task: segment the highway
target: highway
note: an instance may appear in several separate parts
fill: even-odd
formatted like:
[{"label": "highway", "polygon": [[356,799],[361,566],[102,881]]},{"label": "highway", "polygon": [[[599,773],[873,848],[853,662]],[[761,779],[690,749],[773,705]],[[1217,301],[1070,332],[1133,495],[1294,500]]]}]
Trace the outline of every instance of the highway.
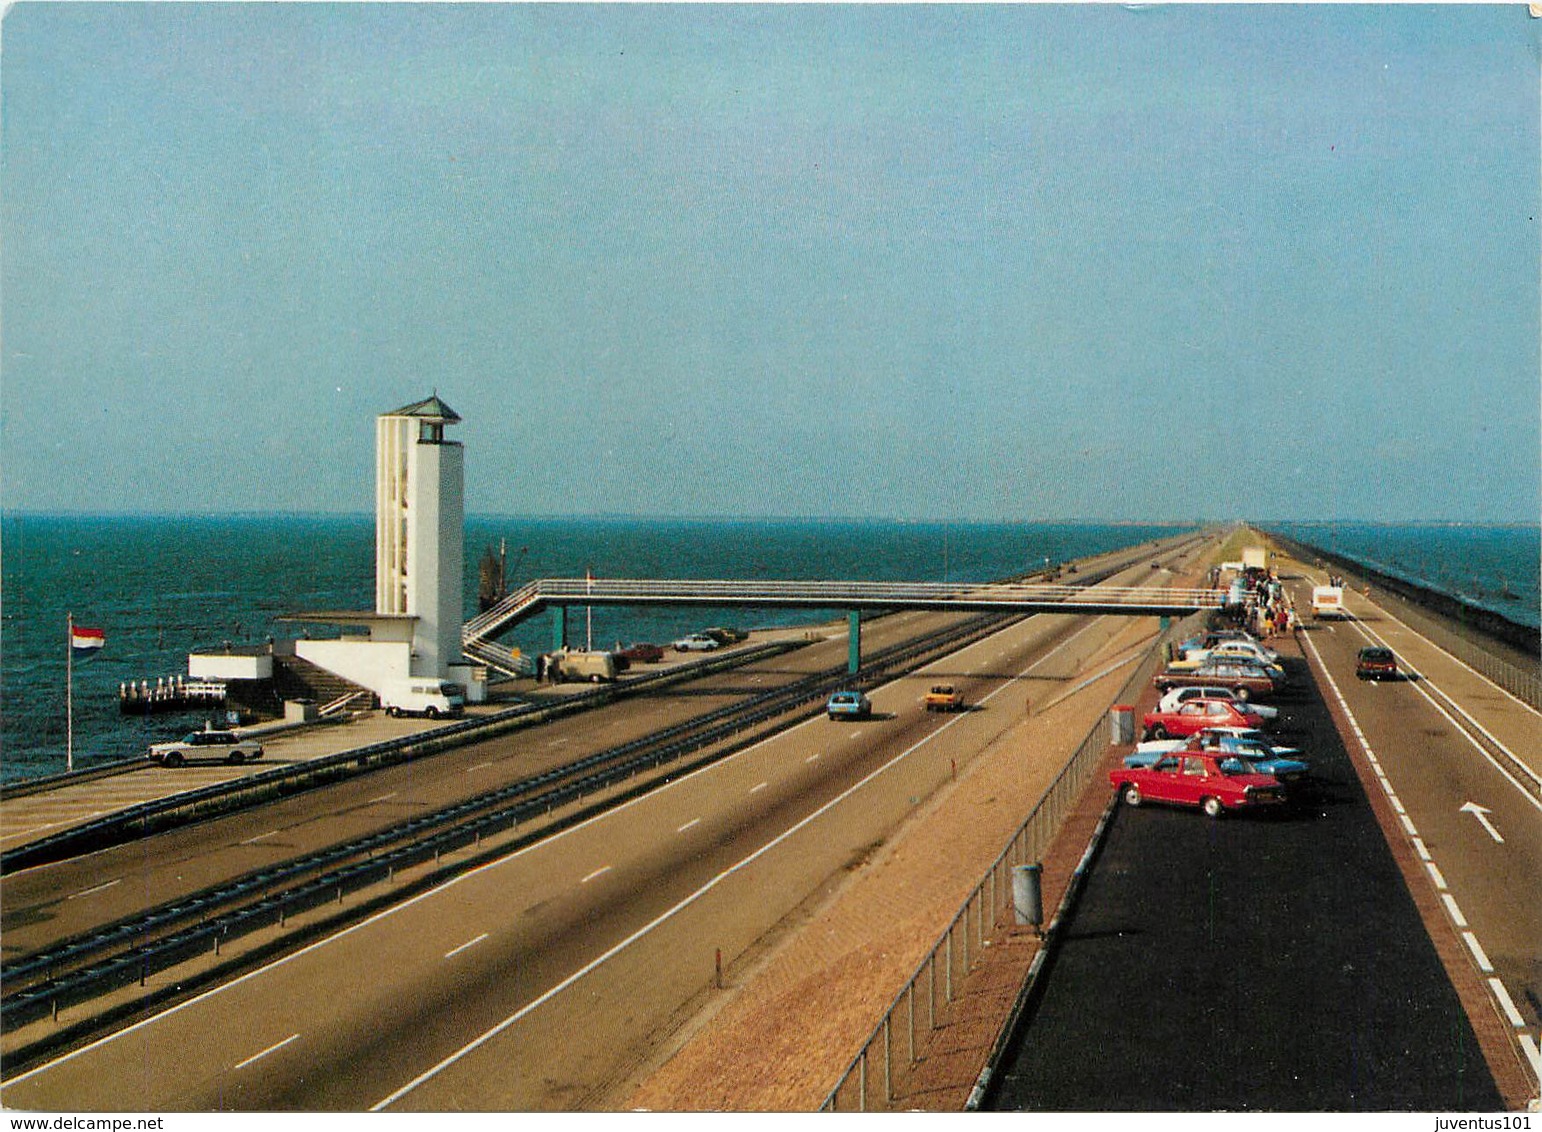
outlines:
[{"label": "highway", "polygon": [[[927,677],[918,674],[875,691],[876,719],[845,726],[819,718],[476,871],[5,1084],[4,1102],[19,1108],[242,1110],[410,1108],[554,1109],[583,1107],[647,1051],[653,1035],[711,980],[718,952],[731,961],[874,845],[1010,720],[997,706],[946,718],[927,715],[919,705]],[[1113,631],[1118,621],[1042,616],[1021,622],[941,664],[977,701]],[[257,822],[221,839],[234,846],[262,833]],[[470,751],[453,765],[465,774],[477,756]]]},{"label": "highway", "polygon": [[[1517,1030],[1531,1058],[1536,1059],[1535,1035],[1542,1020],[1542,906],[1536,898],[1536,878],[1542,875],[1542,716],[1359,595],[1347,596],[1353,621],[1322,622],[1304,637],[1309,655],[1325,673],[1329,701],[1339,703],[1383,790],[1399,812],[1400,831],[1414,849],[1428,880],[1505,1020]],[[1362,682],[1353,677],[1355,652],[1366,644],[1392,647],[1407,678],[1388,682]]]},{"label": "highway", "polygon": [[[1534,778],[1539,721],[1535,710],[1507,695],[1357,594],[1349,596],[1353,621],[1308,623],[1295,642],[1277,640],[1298,689],[1281,701],[1280,741],[1303,749],[1318,781],[1318,794],[1285,815],[1208,822],[1196,812],[1118,808],[1078,909],[996,1082],[988,1108],[1024,1110],[1179,1111],[1485,1111],[1522,1106],[1537,1090],[1538,965],[1542,952],[1542,921],[1535,896],[1541,826]],[[1415,678],[1378,684],[1354,678],[1355,652],[1366,643],[1389,644]],[[1281,567],[1299,609],[1307,607],[1312,576],[1293,561]]]}]

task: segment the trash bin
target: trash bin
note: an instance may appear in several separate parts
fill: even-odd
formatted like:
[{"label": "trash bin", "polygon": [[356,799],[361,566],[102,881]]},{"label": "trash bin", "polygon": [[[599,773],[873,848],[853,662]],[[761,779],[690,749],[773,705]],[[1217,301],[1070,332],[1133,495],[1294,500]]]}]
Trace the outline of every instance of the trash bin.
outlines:
[{"label": "trash bin", "polygon": [[1110,745],[1130,744],[1135,741],[1134,707],[1130,705],[1114,705],[1110,711]]}]

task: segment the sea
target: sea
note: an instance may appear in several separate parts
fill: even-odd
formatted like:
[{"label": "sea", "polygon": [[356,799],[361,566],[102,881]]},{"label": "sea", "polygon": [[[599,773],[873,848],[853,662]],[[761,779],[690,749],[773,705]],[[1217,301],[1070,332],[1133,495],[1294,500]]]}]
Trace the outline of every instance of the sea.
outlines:
[{"label": "sea", "polygon": [[1467,604],[1495,612],[1518,624],[1538,628],[1542,603],[1539,599],[1539,564],[1542,560],[1542,527],[1532,525],[1337,523],[1273,523],[1264,526],[1304,543],[1340,555],[1425,588],[1452,596]]},{"label": "sea", "polygon": [[[73,758],[76,769],[141,754],[147,745],[202,725],[207,713],[125,716],[118,709],[120,684],[186,674],[189,651],[300,635],[335,636],[335,628],[287,619],[296,614],[373,608],[373,515],[101,516],[12,514],[0,517],[0,782],[60,773],[66,766],[67,619],[104,632],[106,646],[73,667]],[[986,582],[1183,532],[1186,526],[1077,523],[968,523],[824,520],[537,518],[471,515],[465,526],[467,617],[476,613],[479,562],[485,549],[502,550],[511,587],[539,577],[800,579]],[[1426,584],[1475,593],[1518,621],[1538,623],[1538,529],[1534,527],[1300,527],[1283,533],[1394,569],[1405,569]],[[809,611],[600,608],[568,616],[569,641],[601,648],[644,641],[662,643],[711,623],[752,628],[805,624],[822,619]],[[550,617],[545,614],[513,628],[503,642],[533,655],[552,647]]]},{"label": "sea", "polygon": [[[22,514],[0,520],[0,781],[57,773],[67,766],[67,623],[104,630],[106,645],[73,669],[73,763],[77,769],[142,753],[146,746],[201,725],[208,712],[127,717],[119,712],[120,684],[186,674],[189,651],[301,635],[334,636],[337,629],[280,618],[318,612],[374,608],[374,520],[372,515],[60,516]],[[486,548],[502,551],[511,588],[539,577],[782,579],[988,581],[1176,533],[1184,527],[1081,524],[971,524],[838,521],[686,520],[619,518],[526,518],[471,515],[465,521],[467,617],[476,613],[479,562]],[[568,640],[600,648],[646,641],[663,643],[712,623],[765,628],[819,620],[811,611],[618,609],[569,612]],[[531,655],[552,648],[550,615],[517,625],[502,641]]]}]

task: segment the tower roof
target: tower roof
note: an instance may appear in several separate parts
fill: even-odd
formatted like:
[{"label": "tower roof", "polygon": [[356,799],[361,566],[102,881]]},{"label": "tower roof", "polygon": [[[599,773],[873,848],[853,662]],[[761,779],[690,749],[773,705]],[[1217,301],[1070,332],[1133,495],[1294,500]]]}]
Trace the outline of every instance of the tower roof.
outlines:
[{"label": "tower roof", "polygon": [[437,396],[436,392],[429,398],[406,406],[385,415],[390,416],[402,416],[435,420],[447,423],[456,423],[461,421],[460,416]]}]

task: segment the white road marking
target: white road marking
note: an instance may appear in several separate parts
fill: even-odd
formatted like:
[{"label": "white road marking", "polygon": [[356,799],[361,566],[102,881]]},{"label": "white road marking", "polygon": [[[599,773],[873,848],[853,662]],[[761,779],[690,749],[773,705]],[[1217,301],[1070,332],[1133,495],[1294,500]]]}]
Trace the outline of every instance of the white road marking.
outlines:
[{"label": "white road marking", "polygon": [[443,957],[449,959],[488,938],[490,933],[484,932],[476,937],[460,945],[445,953]]},{"label": "white road marking", "polygon": [[394,791],[368,800],[365,804],[370,805],[388,800],[397,796],[399,792]]},{"label": "white road marking", "polygon": [[1426,868],[1437,888],[1443,891],[1447,889],[1447,884],[1443,875],[1433,861],[1426,861]]},{"label": "white road marking", "polygon": [[266,832],[244,840],[240,843],[246,845],[250,845],[270,837],[277,835],[278,830],[271,830]]},{"label": "white road marking", "polygon": [[763,781],[752,787],[749,791],[750,795],[756,793],[764,789],[768,786],[768,783]]},{"label": "white road marking", "polygon": [[1448,893],[1442,893],[1442,898],[1455,925],[1460,929],[1465,929],[1470,926],[1465,918],[1453,896]]},{"label": "white road marking", "polygon": [[298,1039],[300,1035],[296,1033],[280,1041],[232,1067],[236,1070],[244,1068],[269,1055]]},{"label": "white road marking", "polygon": [[596,870],[580,880],[580,884],[585,884],[594,879],[610,871],[613,866],[607,865]]},{"label": "white road marking", "polygon": [[809,756],[805,759],[805,763],[813,763],[821,758],[821,753],[816,753]]},{"label": "white road marking", "polygon": [[1469,931],[1463,931],[1462,936],[1482,972],[1486,974],[1492,974],[1494,969],[1490,961],[1473,932]]},{"label": "white road marking", "polygon": [[1468,802],[1459,808],[1460,812],[1473,814],[1480,824],[1496,843],[1504,843],[1504,838],[1488,819],[1489,809],[1473,802]]},{"label": "white road marking", "polygon": [[122,878],[118,878],[75,893],[65,898],[68,900],[91,895],[97,893],[121,883]]},{"label": "white road marking", "polygon": [[466,768],[466,773],[468,773],[493,766],[493,762],[483,762]]},{"label": "white road marking", "polygon": [[12,840],[29,836],[30,835],[55,826],[60,823],[54,822],[49,822],[41,825],[24,830],[8,834],[0,838],[0,840]]},{"label": "white road marking", "polygon": [[682,833],[700,823],[702,819],[698,817],[691,820],[677,828],[677,833]]},{"label": "white road marking", "polygon": [[1489,978],[1489,985],[1507,1018],[1514,1027],[1523,1028],[1526,1024],[1524,1017],[1520,1014],[1502,982],[1497,978]]},{"label": "white road marking", "polygon": [[1533,1069],[1535,1075],[1542,1078],[1542,1051],[1539,1047],[1537,1040],[1530,1034],[1524,1034],[1519,1038],[1522,1045]]}]

